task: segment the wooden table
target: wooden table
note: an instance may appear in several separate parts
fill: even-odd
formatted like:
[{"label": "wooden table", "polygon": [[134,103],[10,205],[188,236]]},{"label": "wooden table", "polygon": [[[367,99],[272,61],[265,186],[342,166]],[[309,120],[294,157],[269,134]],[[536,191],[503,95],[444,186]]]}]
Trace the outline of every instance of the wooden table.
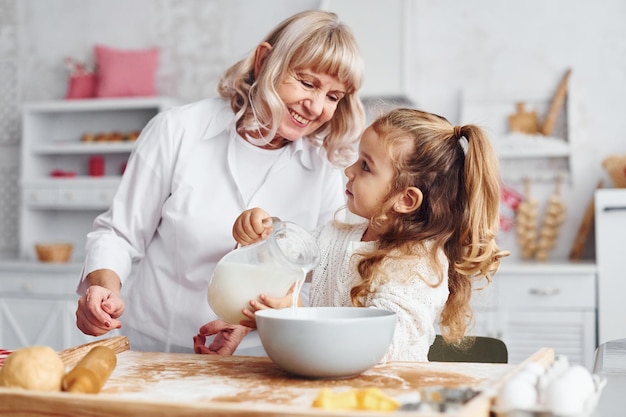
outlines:
[{"label": "wooden table", "polygon": [[[335,391],[357,388],[379,387],[385,393],[398,399],[417,392],[424,387],[442,386],[449,387],[471,387],[482,392],[467,403],[458,413],[445,415],[472,416],[487,416],[494,391],[521,366],[507,364],[394,362],[378,365],[355,378],[334,380],[311,380],[293,376],[280,369],[269,358],[138,352],[127,350],[127,345],[114,346],[118,352],[118,363],[113,373],[100,394],[46,393],[0,388],[0,415],[24,416],[41,415],[125,417],[130,416],[326,416],[390,415],[382,412],[328,411],[310,406],[322,388],[328,387]],[[88,350],[84,346],[62,355],[67,366],[72,367]],[[551,349],[543,349],[528,360],[549,364],[555,355]],[[398,412],[394,414],[417,416],[444,415],[438,412]],[[112,338],[116,342],[126,339]]]}]

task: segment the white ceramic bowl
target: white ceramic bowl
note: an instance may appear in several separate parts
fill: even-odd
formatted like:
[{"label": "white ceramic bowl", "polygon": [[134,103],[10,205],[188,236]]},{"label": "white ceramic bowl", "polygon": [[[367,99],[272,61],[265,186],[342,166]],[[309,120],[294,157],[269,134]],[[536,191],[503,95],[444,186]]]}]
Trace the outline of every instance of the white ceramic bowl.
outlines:
[{"label": "white ceramic bowl", "polygon": [[256,312],[256,320],[259,336],[266,352],[272,361],[288,372],[310,378],[343,378],[355,376],[369,369],[380,361],[391,344],[396,322],[396,314],[382,309],[350,307],[302,307],[294,308],[260,310]]}]

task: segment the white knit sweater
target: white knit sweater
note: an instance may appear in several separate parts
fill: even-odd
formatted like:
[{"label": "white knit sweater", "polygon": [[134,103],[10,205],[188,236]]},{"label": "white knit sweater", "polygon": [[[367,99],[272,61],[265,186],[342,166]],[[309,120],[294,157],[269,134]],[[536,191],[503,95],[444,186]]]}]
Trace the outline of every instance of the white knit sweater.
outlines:
[{"label": "white knit sweater", "polygon": [[[444,276],[439,286],[431,287],[425,283],[436,284],[439,278],[430,265],[426,251],[430,245],[427,241],[421,250],[425,255],[403,260],[388,260],[384,262],[384,270],[388,279],[366,298],[364,306],[379,308],[395,312],[398,317],[392,343],[382,361],[402,360],[413,361],[427,361],[428,350],[435,337],[435,327],[448,296],[448,261],[443,251],[439,250],[437,262],[441,265]],[[376,242],[360,242],[367,226],[366,222],[354,225],[344,229],[330,223],[316,229],[313,233],[317,240],[321,254],[320,263],[313,273],[310,292],[310,306],[352,306],[350,298],[350,290],[361,279],[356,269],[358,257],[351,257],[356,252],[364,252],[375,248]]]}]

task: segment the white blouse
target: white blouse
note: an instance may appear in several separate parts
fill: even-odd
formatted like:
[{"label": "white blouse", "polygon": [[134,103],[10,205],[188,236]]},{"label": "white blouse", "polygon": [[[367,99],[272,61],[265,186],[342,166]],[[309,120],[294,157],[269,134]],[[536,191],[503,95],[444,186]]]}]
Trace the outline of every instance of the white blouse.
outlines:
[{"label": "white blouse", "polygon": [[[345,200],[341,169],[332,166],[325,158],[322,150],[301,139],[278,151],[257,149],[261,152],[273,152],[278,155],[258,184],[257,190],[242,183],[248,175],[238,172],[239,153],[246,150],[235,146],[236,141],[244,141],[233,130],[233,113],[227,101],[220,99],[208,99],[162,112],[154,117],[143,130],[129,161],[125,173],[109,210],[96,218],[93,231],[88,234],[84,269],[78,291],[80,295],[87,289],[83,278],[91,271],[104,268],[114,270],[121,278],[125,295],[126,309],[120,320],[134,350],[177,351],[192,351],[193,339],[200,326],[217,318],[206,303],[208,284],[217,261],[234,248],[232,227],[237,216],[247,208],[260,207],[275,216],[292,221],[309,230],[329,221]],[[130,276],[133,262],[137,262],[135,275]]]},{"label": "white blouse", "polygon": [[[441,283],[435,287],[428,286],[425,281],[435,284],[440,278],[427,261],[428,257],[424,249],[424,256],[400,260],[387,260],[384,264],[384,270],[388,278],[375,292],[367,296],[364,305],[396,312],[398,319],[391,345],[382,361],[402,360],[413,361],[427,361],[428,351],[435,338],[435,328],[449,294],[447,273],[448,269],[448,261],[443,251],[439,251],[437,260],[442,267],[443,275]],[[360,242],[367,225],[362,223],[342,229],[330,223],[315,230],[315,235],[321,250],[321,261],[313,273],[310,292],[310,306],[352,306],[349,290],[361,280],[356,268],[358,257],[352,255],[357,252],[364,252],[375,248],[375,242]]]}]

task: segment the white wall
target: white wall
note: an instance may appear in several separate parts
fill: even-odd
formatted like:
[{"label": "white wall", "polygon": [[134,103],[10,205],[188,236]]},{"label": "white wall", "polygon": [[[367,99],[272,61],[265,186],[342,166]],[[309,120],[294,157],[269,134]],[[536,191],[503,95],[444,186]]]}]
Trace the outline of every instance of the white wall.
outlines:
[{"label": "white wall", "polygon": [[[521,99],[540,96],[550,97],[567,68],[572,68],[571,91],[576,97],[576,150],[572,158],[573,180],[561,191],[568,207],[568,216],[553,258],[566,259],[586,205],[598,179],[604,176],[600,165],[603,157],[611,153],[626,154],[622,117],[626,112],[626,30],[626,3],[622,0],[528,0],[521,2],[494,0],[413,0],[411,69],[413,76],[411,83],[418,107],[444,115],[454,122],[459,122],[461,90],[471,90],[487,96]],[[17,39],[20,89],[20,101],[27,101],[62,98],[65,92],[64,56],[90,60],[93,43],[99,43],[120,48],[161,47],[162,51],[159,85],[162,93],[177,96],[188,101],[215,95],[215,84],[221,72],[231,63],[253,47],[256,41],[280,20],[300,10],[319,7],[320,1],[290,0],[3,0],[17,9],[17,37],[4,35],[4,39]],[[532,190],[543,202],[553,189],[553,184],[538,184]],[[502,235],[502,245],[517,253],[513,235]],[[0,62],[2,58],[3,31],[0,25]],[[373,32],[376,25],[386,22],[372,22]],[[520,184],[511,184],[521,190]]]},{"label": "white wall", "polygon": [[143,48],[157,46],[161,48],[159,84],[161,94],[173,95],[189,101],[215,95],[216,82],[223,70],[247,53],[279,21],[300,10],[318,7],[318,1],[265,0],[88,0],[20,0],[20,40],[23,100],[28,101],[63,97],[65,90],[65,71],[62,60],[67,56],[93,62],[92,47],[97,43],[119,48]]},{"label": "white wall", "polygon": [[[567,68],[572,68],[570,90],[575,101],[577,132],[569,132],[575,136],[575,151],[572,157],[573,183],[561,190],[569,212],[553,257],[567,258],[584,211],[598,180],[604,176],[600,161],[608,154],[626,154],[626,145],[622,120],[626,110],[626,27],[623,23],[626,16],[626,2],[619,0],[604,0],[593,2],[582,0],[529,0],[521,2],[490,0],[418,0],[415,9],[415,54],[412,58],[416,81],[416,96],[421,98],[418,106],[458,119],[460,90],[469,89],[486,97],[507,97],[523,99],[527,97],[551,96]],[[543,203],[554,188],[554,184],[533,184],[533,192]],[[506,236],[503,240],[511,249],[516,249],[513,236]],[[519,191],[524,191],[519,184],[514,184]]]}]

